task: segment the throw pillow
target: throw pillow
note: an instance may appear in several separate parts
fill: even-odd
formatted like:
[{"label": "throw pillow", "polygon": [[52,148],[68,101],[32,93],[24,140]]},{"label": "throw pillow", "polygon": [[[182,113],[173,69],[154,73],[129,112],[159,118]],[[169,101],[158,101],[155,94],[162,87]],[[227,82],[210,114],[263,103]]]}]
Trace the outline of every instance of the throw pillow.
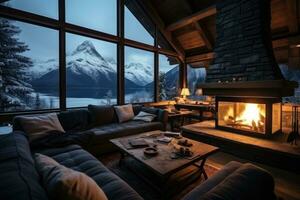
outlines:
[{"label": "throw pillow", "polygon": [[138,121],[152,122],[156,116],[156,115],[141,111],[142,112],[138,112],[140,113],[132,119]]},{"label": "throw pillow", "polygon": [[63,133],[65,132],[62,126],[61,125],[56,113],[52,113],[48,114],[30,116],[21,116],[20,119],[20,123],[23,129],[28,135],[30,141],[40,138],[46,135],[50,132],[59,132]]},{"label": "throw pillow", "polygon": [[76,171],[61,165],[51,158],[47,156],[40,154],[35,154],[36,167],[42,178],[43,183],[48,194],[50,199],[61,200],[107,200],[107,198],[103,191],[97,184],[94,180],[83,173]]},{"label": "throw pillow", "polygon": [[88,105],[88,109],[91,114],[92,122],[94,126],[99,126],[118,121],[116,119],[114,107],[110,105]]},{"label": "throw pillow", "polygon": [[118,119],[120,123],[128,121],[133,119],[134,118],[134,114],[132,104],[127,104],[129,105],[115,106],[114,106],[116,113],[118,117]]}]

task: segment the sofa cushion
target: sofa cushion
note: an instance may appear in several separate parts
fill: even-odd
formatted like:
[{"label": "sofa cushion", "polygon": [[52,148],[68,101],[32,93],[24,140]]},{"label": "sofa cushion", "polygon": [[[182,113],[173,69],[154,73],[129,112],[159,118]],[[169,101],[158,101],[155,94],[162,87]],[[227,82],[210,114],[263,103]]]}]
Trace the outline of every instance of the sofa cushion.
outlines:
[{"label": "sofa cushion", "polygon": [[[204,182],[205,188],[209,187],[209,190],[205,189],[205,194],[198,190],[198,194],[195,188],[192,192],[194,195],[188,194],[183,200],[193,200],[195,196],[200,200],[241,200],[239,199],[248,200],[256,199],[261,200],[266,199],[271,200],[276,199],[274,192],[274,181],[272,177],[269,173],[262,169],[251,164],[247,163],[242,165],[226,176],[227,172],[224,173],[225,176],[222,181],[218,180],[208,183]],[[222,170],[217,174],[217,177],[213,176],[208,180],[222,179],[220,175],[224,169],[220,169]],[[237,165],[233,164],[236,166],[230,166],[233,170]],[[225,165],[224,170],[229,170]],[[197,187],[204,187],[201,185]]]},{"label": "sofa cushion", "polygon": [[61,125],[56,113],[51,113],[47,114],[38,115],[26,116],[20,116],[19,118],[21,126],[22,124],[22,129],[27,133],[30,141],[40,138],[52,132],[58,132],[63,133],[65,132],[62,126]]},{"label": "sofa cushion", "polygon": [[115,111],[118,117],[119,122],[122,123],[130,120],[134,118],[135,115],[134,114],[132,104],[127,104],[129,105],[115,106],[114,107]]},{"label": "sofa cushion", "polygon": [[41,150],[39,153],[47,155],[51,157],[59,163],[74,170],[76,170],[84,173],[93,179],[104,192],[109,200],[142,200],[142,198],[126,183],[121,179],[108,170],[104,165],[88,152],[84,150],[79,146],[75,145],[70,145],[72,146],[67,146],[63,148],[54,148]]},{"label": "sofa cushion", "polygon": [[127,121],[129,122],[121,123],[115,123],[103,126],[93,128],[91,130],[94,134],[95,139],[93,141],[94,144],[98,144],[101,143],[106,142],[110,139],[124,136],[136,134],[155,130],[160,130],[163,128],[163,124],[160,122],[153,122],[133,121]]},{"label": "sofa cushion", "polygon": [[142,107],[141,111],[143,111],[151,114],[158,115],[158,113],[160,109],[152,107]]},{"label": "sofa cushion", "polygon": [[40,178],[35,168],[34,162],[32,158],[31,153],[29,146],[28,141],[24,133],[20,132],[14,132],[10,134],[0,136],[0,189],[0,195],[1,199],[10,200],[47,200],[46,191],[40,186]]},{"label": "sofa cushion", "polygon": [[43,184],[47,191],[50,199],[63,200],[107,200],[106,196],[102,190],[95,182],[95,181],[83,173],[71,169],[61,165],[51,158],[47,156],[40,154],[35,154],[36,167],[40,174],[43,178]]},{"label": "sofa cushion", "polygon": [[206,193],[210,191],[212,189],[217,185],[221,183],[225,178],[236,171],[241,165],[241,163],[233,161],[226,165],[220,170],[215,174],[207,180],[205,182],[201,183],[201,185],[195,188],[184,197],[183,200],[193,200],[198,198],[202,196]]},{"label": "sofa cushion", "polygon": [[91,118],[93,126],[98,126],[107,124],[112,123],[117,121],[117,118],[115,112],[114,107],[109,105],[88,105],[88,109],[91,114]]},{"label": "sofa cushion", "polygon": [[82,109],[78,109],[80,110],[72,110],[60,112],[58,115],[59,120],[61,123],[61,124],[65,131],[75,131],[84,130],[90,128],[91,123],[90,114],[88,110]]},{"label": "sofa cushion", "polygon": [[132,106],[134,114],[135,115],[136,115],[142,110],[143,106],[144,105],[137,104],[136,104],[132,105]]}]

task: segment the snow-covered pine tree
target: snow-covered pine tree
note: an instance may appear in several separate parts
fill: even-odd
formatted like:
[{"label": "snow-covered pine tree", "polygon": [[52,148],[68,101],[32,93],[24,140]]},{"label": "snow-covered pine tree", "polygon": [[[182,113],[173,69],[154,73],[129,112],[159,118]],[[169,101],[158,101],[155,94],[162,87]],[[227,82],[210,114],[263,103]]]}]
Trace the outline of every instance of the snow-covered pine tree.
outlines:
[{"label": "snow-covered pine tree", "polygon": [[26,102],[25,102],[28,97],[29,93],[33,91],[31,85],[26,82],[27,78],[25,72],[26,69],[32,66],[32,62],[30,58],[20,55],[25,51],[29,50],[27,45],[25,43],[18,41],[20,40],[14,36],[18,35],[21,31],[20,28],[12,24],[11,20],[0,18],[0,79],[0,111],[9,111],[14,109],[18,109],[26,107]]},{"label": "snow-covered pine tree", "polygon": [[159,72],[159,99],[162,100],[167,100],[167,93],[166,89],[167,85],[166,80],[166,73],[162,72]]}]

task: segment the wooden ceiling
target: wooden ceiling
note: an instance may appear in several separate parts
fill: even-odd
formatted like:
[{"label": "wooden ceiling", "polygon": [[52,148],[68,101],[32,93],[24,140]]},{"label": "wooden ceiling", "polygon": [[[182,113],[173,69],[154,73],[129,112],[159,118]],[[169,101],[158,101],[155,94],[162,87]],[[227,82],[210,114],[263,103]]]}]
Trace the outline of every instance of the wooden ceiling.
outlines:
[{"label": "wooden ceiling", "polygon": [[[216,28],[215,24],[216,14],[216,10],[215,5],[218,0],[148,0],[147,4],[148,8],[151,7],[151,12],[155,14],[155,19],[160,21],[160,28],[170,41],[177,46],[176,51],[181,53],[187,63],[207,61],[213,59],[213,51],[216,35]],[[292,48],[300,42],[299,31],[299,25],[300,17],[299,13],[300,9],[300,2],[297,0],[271,0],[271,9],[272,19],[271,23],[273,46],[276,57],[279,62],[290,62],[289,57],[299,57],[298,53],[300,53],[299,48]]]}]

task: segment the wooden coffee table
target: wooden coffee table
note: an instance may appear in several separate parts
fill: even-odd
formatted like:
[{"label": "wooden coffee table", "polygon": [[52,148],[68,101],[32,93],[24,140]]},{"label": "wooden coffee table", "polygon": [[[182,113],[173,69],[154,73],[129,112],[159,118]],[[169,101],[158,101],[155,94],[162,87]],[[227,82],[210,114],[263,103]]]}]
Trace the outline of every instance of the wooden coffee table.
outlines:
[{"label": "wooden coffee table", "polygon": [[[191,166],[195,166],[200,174],[200,175],[204,175],[204,178],[207,179],[207,175],[205,171],[204,167],[207,157],[211,155],[219,150],[217,147],[193,140],[187,139],[194,145],[189,148],[193,151],[193,156],[189,157],[182,157],[174,159],[171,157],[174,153],[174,145],[177,146],[177,139],[174,139],[168,144],[161,143],[157,141],[157,136],[162,135],[162,131],[158,130],[144,133],[132,136],[123,137],[110,140],[121,152],[122,156],[121,155],[120,164],[126,156],[128,156],[139,162],[142,166],[146,168],[158,176],[161,180],[161,184],[157,186],[158,190],[164,194],[164,185],[170,180],[173,175],[186,168]],[[144,148],[130,148],[130,145],[128,145],[128,139],[132,139],[135,138],[142,138],[146,141],[151,145],[157,145],[158,153],[156,156],[151,157],[144,155]],[[143,179],[149,183],[151,183],[151,180]],[[141,176],[142,178],[145,176]]]}]

